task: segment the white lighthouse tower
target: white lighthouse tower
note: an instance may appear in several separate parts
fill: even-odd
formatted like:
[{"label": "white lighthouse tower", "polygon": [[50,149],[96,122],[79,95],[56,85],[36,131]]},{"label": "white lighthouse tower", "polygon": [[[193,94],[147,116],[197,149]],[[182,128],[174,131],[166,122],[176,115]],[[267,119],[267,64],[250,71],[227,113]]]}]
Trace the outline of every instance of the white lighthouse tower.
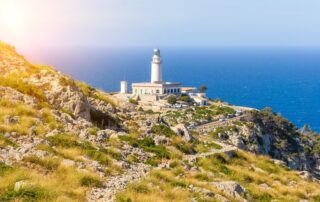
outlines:
[{"label": "white lighthouse tower", "polygon": [[120,93],[124,94],[128,93],[128,85],[127,81],[121,81],[120,84],[121,82],[120,89]]},{"label": "white lighthouse tower", "polygon": [[162,81],[162,61],[160,55],[160,50],[158,49],[154,49],[154,53],[152,58],[151,67],[151,83],[161,83]]}]

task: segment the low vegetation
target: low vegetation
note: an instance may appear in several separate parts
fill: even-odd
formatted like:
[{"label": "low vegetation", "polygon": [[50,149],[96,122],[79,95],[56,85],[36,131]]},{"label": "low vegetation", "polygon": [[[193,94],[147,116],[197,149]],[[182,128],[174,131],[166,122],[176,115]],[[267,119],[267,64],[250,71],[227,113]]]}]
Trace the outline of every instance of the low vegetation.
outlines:
[{"label": "low vegetation", "polygon": [[53,114],[49,108],[44,108],[40,109],[36,106],[32,106],[24,104],[24,103],[19,101],[15,102],[8,100],[4,98],[0,98],[0,133],[15,132],[19,135],[25,135],[30,134],[43,135],[48,131],[57,128],[62,127],[56,120]]},{"label": "low vegetation", "polygon": [[[206,158],[199,159],[195,164],[202,169],[198,171],[192,171],[184,168],[184,162],[175,160],[171,165],[169,169],[163,169],[151,172],[147,178],[138,183],[131,184],[126,190],[117,195],[117,201],[186,201],[194,198],[198,201],[216,201],[202,193],[194,192],[189,189],[189,186],[203,188],[212,192],[217,193],[234,202],[234,198],[218,190],[209,183],[213,182],[233,180],[238,182],[246,189],[246,193],[243,197],[250,201],[270,201],[274,200],[283,201],[299,201],[302,197],[311,201],[318,201],[320,195],[320,191],[317,189],[318,185],[316,182],[307,182],[301,179],[295,171],[290,171],[285,167],[274,164],[268,157],[262,156],[255,156],[247,152],[237,151],[233,157],[221,154],[219,154]],[[263,188],[268,185],[270,188]],[[263,186],[260,184],[267,184]]]}]

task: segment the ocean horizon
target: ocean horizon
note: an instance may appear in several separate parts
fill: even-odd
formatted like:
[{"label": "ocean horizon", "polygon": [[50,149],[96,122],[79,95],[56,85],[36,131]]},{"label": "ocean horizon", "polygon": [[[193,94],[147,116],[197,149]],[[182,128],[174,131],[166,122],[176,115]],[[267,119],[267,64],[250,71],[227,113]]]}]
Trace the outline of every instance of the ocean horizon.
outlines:
[{"label": "ocean horizon", "polygon": [[[202,48],[187,48],[160,47],[163,63],[163,77],[165,81],[181,82],[183,86],[191,86],[198,87],[202,85],[208,86],[207,94],[211,99],[219,98],[232,104],[251,107],[259,109],[270,107],[275,111],[291,121],[299,127],[308,124],[314,130],[320,132],[320,48]],[[31,62],[45,64],[53,66],[60,71],[78,80],[84,81],[98,88],[108,91],[119,91],[120,85],[120,80],[127,80],[129,85],[133,82],[150,81],[150,65],[153,48],[84,48],[48,48],[36,49],[29,53],[23,53]]]}]

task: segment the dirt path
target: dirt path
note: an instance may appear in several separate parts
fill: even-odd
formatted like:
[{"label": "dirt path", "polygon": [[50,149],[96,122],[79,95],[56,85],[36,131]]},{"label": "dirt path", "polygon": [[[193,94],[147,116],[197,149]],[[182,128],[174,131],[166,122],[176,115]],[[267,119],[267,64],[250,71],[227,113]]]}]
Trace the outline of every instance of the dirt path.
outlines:
[{"label": "dirt path", "polygon": [[237,150],[237,147],[220,142],[216,141],[212,141],[212,142],[221,146],[223,148],[219,149],[212,149],[211,151],[204,153],[200,153],[193,155],[186,155],[184,158],[184,160],[186,160],[191,163],[191,162],[195,162],[197,158],[203,158],[219,153],[226,153]]},{"label": "dirt path", "polygon": [[[87,202],[114,202],[116,198],[116,193],[123,190],[127,188],[128,184],[133,182],[138,181],[145,177],[150,171],[151,167],[142,163],[132,165],[129,169],[126,170],[124,174],[117,176],[112,176],[104,183],[105,187],[103,188],[93,188],[90,192],[87,197]],[[188,155],[184,156],[184,160],[186,160],[189,162],[194,162],[198,158],[204,158],[212,155],[218,153],[226,153],[231,151],[235,151],[237,148],[233,146],[220,142],[216,141],[212,141],[212,142],[221,146],[221,149],[213,149],[209,152],[204,153],[200,153],[193,155]]]},{"label": "dirt path", "polygon": [[201,125],[197,126],[196,129],[197,130],[205,130],[215,127],[224,126],[230,124],[234,121],[240,120],[243,116],[242,114],[242,116],[232,117],[234,118],[227,119],[224,121],[215,121],[211,122]]}]

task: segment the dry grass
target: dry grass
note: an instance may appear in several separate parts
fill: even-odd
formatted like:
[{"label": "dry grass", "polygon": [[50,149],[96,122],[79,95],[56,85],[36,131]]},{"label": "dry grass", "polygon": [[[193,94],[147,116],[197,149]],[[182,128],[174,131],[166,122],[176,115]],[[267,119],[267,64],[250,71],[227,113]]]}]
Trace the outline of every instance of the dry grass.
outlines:
[{"label": "dry grass", "polygon": [[[14,168],[5,175],[0,177],[1,182],[0,185],[0,199],[3,200],[9,197],[11,201],[77,201],[86,201],[86,192],[93,186],[101,186],[100,177],[87,170],[86,172],[78,172],[75,168],[71,167],[65,167],[60,165],[52,172],[45,174],[40,170],[36,169],[32,169],[19,166],[19,168]],[[26,188],[29,192],[24,193],[24,192],[21,193],[13,190],[15,183],[22,180],[26,182],[22,189],[22,191]]]},{"label": "dry grass", "polygon": [[[279,201],[286,201],[290,202],[302,199],[307,199],[310,201],[319,201],[320,193],[320,184],[313,182],[304,180],[299,177],[296,171],[290,171],[286,168],[275,164],[266,156],[258,156],[242,151],[238,151],[235,157],[231,158],[226,155],[215,155],[211,157],[199,160],[196,164],[204,170],[196,171],[190,171],[186,169],[184,163],[180,159],[171,160],[170,169],[163,169],[151,172],[149,176],[138,184],[132,184],[129,188],[118,195],[118,200],[123,201],[130,199],[133,201],[187,201],[195,198],[200,201],[214,201],[214,199],[207,198],[199,193],[190,192],[187,187],[191,185],[209,190],[215,193],[218,193],[233,201],[235,200],[225,194],[220,192],[213,187],[209,182],[220,181],[227,181],[231,180],[239,182],[246,189],[248,193],[245,197],[250,201],[270,201],[275,199]],[[259,185],[266,184],[271,188],[265,189]]]},{"label": "dry grass", "polygon": [[[59,123],[55,119],[50,109],[46,108],[40,110],[35,107],[30,106],[25,104],[21,102],[13,102],[2,98],[0,101],[0,132],[16,132],[20,135],[26,135],[32,133],[37,135],[41,135],[54,128],[60,127]],[[20,118],[18,122],[9,124],[5,123],[5,119],[9,117],[16,117]],[[33,129],[31,132],[31,127]]]}]

